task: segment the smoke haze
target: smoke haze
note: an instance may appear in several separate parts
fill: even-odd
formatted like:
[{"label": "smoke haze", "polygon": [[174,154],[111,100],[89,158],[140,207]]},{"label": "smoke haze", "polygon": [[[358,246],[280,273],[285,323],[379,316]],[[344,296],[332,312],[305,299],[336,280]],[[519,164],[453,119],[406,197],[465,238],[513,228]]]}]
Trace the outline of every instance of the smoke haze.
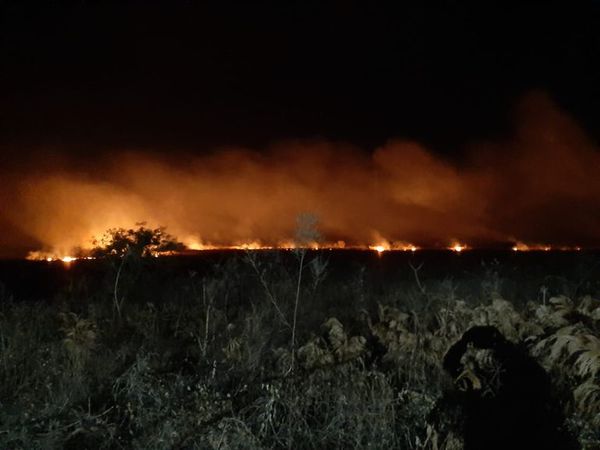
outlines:
[{"label": "smoke haze", "polygon": [[501,142],[479,142],[469,146],[460,162],[441,157],[416,142],[395,139],[369,153],[340,143],[323,141],[286,141],[260,152],[237,148],[223,149],[200,155],[181,151],[167,158],[153,152],[112,150],[82,161],[54,152],[41,153],[24,165],[4,170],[0,196],[0,255],[25,247],[67,254],[75,247],[89,247],[92,239],[112,227],[132,227],[137,222],[146,222],[150,226],[164,226],[187,245],[234,245],[252,241],[272,245],[293,239],[296,220],[299,213],[310,212],[319,216],[319,231],[328,243],[343,241],[348,245],[371,245],[380,242],[409,242],[421,246],[447,246],[454,242],[465,242],[474,247],[521,241],[557,245],[599,246],[600,240],[600,152],[582,130],[543,93],[535,92],[525,97],[516,109],[513,135]]}]

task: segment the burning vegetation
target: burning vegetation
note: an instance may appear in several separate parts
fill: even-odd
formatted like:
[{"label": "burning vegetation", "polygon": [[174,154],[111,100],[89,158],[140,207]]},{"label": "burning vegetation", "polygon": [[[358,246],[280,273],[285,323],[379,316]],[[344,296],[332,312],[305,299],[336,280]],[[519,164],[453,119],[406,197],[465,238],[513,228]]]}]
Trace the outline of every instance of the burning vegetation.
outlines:
[{"label": "burning vegetation", "polygon": [[590,248],[600,246],[600,178],[596,177],[600,166],[598,149],[582,130],[544,95],[537,93],[528,95],[518,108],[514,136],[495,142],[468,145],[460,162],[446,160],[417,142],[393,140],[369,153],[342,144],[322,141],[280,143],[262,152],[233,148],[196,155],[180,151],[169,158],[138,152],[118,152],[90,161],[73,161],[60,153],[47,151],[21,172],[8,173],[0,193],[0,199],[11,199],[11,207],[2,207],[0,225],[9,224],[2,239],[10,242],[19,239],[30,248],[46,250],[29,254],[34,259],[59,259],[86,256],[107,229],[118,229],[145,220],[151,227],[165,226],[191,250],[295,248],[294,221],[298,214],[307,210],[319,217],[320,241],[306,244],[311,248],[392,250],[415,251],[422,248],[451,249],[458,252],[471,248],[492,247],[518,251]]}]

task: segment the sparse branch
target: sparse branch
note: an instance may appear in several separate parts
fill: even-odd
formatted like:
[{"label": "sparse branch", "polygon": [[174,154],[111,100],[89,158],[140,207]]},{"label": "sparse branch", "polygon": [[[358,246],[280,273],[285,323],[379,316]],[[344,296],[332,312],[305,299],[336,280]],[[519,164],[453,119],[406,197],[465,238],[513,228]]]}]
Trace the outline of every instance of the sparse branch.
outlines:
[{"label": "sparse branch", "polygon": [[291,357],[290,366],[288,373],[292,372],[294,368],[296,353],[296,334],[297,316],[301,291],[302,277],[304,266],[304,262],[308,246],[320,240],[321,236],[317,229],[318,219],[316,215],[309,213],[304,213],[297,216],[296,239],[296,243],[298,247],[295,254],[299,255],[299,265],[294,306],[292,330],[291,343]]},{"label": "sparse branch", "polygon": [[321,283],[325,277],[329,261],[324,259],[319,255],[311,260],[309,264],[311,270],[313,279],[312,282],[312,286],[313,296],[315,295],[318,288]]},{"label": "sparse branch", "polygon": [[128,250],[121,258],[118,270],[115,278],[114,289],[114,303],[119,319],[121,319],[121,308],[124,297],[120,300],[118,294],[118,289],[120,277],[124,264],[126,259],[129,254]]},{"label": "sparse branch", "polygon": [[264,273],[258,266],[255,255],[250,252],[251,251],[246,251],[246,259],[256,274],[258,279],[266,293],[269,300],[275,309],[280,318],[282,322],[286,327],[291,328],[291,326],[289,322],[279,307],[277,300],[265,278]]},{"label": "sparse branch", "polygon": [[301,287],[302,279],[302,274],[304,266],[304,261],[306,253],[306,249],[302,249],[300,252],[299,271],[297,281],[295,301],[294,308],[292,328],[291,345],[291,362],[290,371],[292,371],[294,367],[295,359],[296,339],[296,335],[297,315],[300,296]]},{"label": "sparse branch", "polygon": [[202,295],[203,305],[205,309],[204,332],[203,340],[201,341],[199,337],[198,338],[199,344],[203,357],[206,357],[207,352],[208,348],[210,327],[210,318],[211,310],[213,302],[213,297],[211,294],[209,299],[207,299],[206,285],[203,279],[202,288]]},{"label": "sparse branch", "polygon": [[426,292],[425,288],[422,284],[419,276],[419,272],[422,268],[424,263],[422,263],[417,267],[415,267],[410,261],[409,266],[413,272],[415,280],[419,289],[419,291],[423,294],[427,293]]}]

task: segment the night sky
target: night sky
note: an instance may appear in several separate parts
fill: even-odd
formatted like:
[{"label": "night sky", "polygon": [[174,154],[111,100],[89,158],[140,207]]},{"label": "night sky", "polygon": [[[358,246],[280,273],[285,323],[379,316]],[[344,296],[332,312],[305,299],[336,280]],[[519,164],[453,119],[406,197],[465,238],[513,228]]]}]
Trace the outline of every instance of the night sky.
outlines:
[{"label": "night sky", "polygon": [[98,148],[133,147],[204,149],[224,145],[260,146],[285,138],[324,138],[352,143],[368,149],[397,136],[413,138],[431,145],[436,151],[451,154],[469,140],[505,133],[511,122],[510,110],[521,94],[532,89],[543,89],[598,139],[597,119],[600,100],[600,2],[437,2],[396,2],[396,8],[385,8],[372,2],[308,2],[94,2],[74,2],[2,2],[1,143],[10,148],[37,146],[94,150]]},{"label": "night sky", "polygon": [[[502,158],[507,146],[485,145],[485,152],[469,150],[477,142],[500,143],[513,138],[523,98],[532,98],[537,111],[556,110],[550,121],[568,120],[566,143],[581,142],[593,150],[584,158],[592,159],[600,138],[600,1],[473,2],[395,2],[393,9],[370,2],[268,2],[119,2],[65,1],[29,2],[0,0],[0,174],[4,179],[0,194],[0,244],[7,254],[20,249],[53,244],[23,222],[34,219],[31,212],[24,218],[8,214],[16,198],[35,183],[30,179],[15,188],[24,177],[47,167],[115,183],[113,162],[126,152],[135,152],[137,158],[210,157],[221,148],[242,148],[259,158],[289,160],[289,149],[281,159],[277,149],[287,141],[343,146],[334,152],[338,160],[349,156],[353,167],[395,138],[420,143],[432,157],[451,164],[485,165],[488,158]],[[475,219],[485,223],[486,232],[465,231],[465,236],[483,236],[501,240],[521,230],[489,230],[488,204]],[[576,212],[595,208],[598,204],[564,189],[557,193],[564,205],[576,200]],[[287,173],[278,163],[256,162],[268,175]],[[548,201],[522,205],[518,212],[546,209]],[[580,237],[593,242],[589,230],[563,238],[569,244]],[[332,237],[350,238],[342,227],[331,222]],[[509,194],[494,189],[494,206]],[[317,151],[310,145],[293,150],[311,155]],[[541,237],[550,240],[567,228],[556,227],[555,234]],[[596,212],[580,220],[600,221]],[[222,239],[227,230],[212,233],[213,239]],[[517,212],[498,219],[509,223]],[[526,238],[534,239],[532,230],[522,230]],[[418,167],[430,167],[417,156]],[[468,185],[482,185],[478,177]],[[431,220],[432,211],[420,211]],[[254,222],[247,227],[261,231]],[[558,209],[549,216],[554,221]]]}]

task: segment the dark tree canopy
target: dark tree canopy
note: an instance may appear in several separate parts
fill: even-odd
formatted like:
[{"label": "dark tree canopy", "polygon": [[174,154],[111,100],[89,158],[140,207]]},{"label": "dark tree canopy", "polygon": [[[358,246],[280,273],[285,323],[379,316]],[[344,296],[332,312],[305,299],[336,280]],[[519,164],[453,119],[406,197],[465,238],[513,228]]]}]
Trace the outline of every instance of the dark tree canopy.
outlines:
[{"label": "dark tree canopy", "polygon": [[185,248],[183,244],[177,241],[175,237],[167,233],[165,227],[151,228],[146,228],[144,223],[139,223],[137,229],[114,228],[107,230],[103,236],[98,240],[94,240],[94,248],[91,256],[98,257],[119,256],[132,255],[140,257],[145,257],[154,256],[171,252],[180,251]]}]

